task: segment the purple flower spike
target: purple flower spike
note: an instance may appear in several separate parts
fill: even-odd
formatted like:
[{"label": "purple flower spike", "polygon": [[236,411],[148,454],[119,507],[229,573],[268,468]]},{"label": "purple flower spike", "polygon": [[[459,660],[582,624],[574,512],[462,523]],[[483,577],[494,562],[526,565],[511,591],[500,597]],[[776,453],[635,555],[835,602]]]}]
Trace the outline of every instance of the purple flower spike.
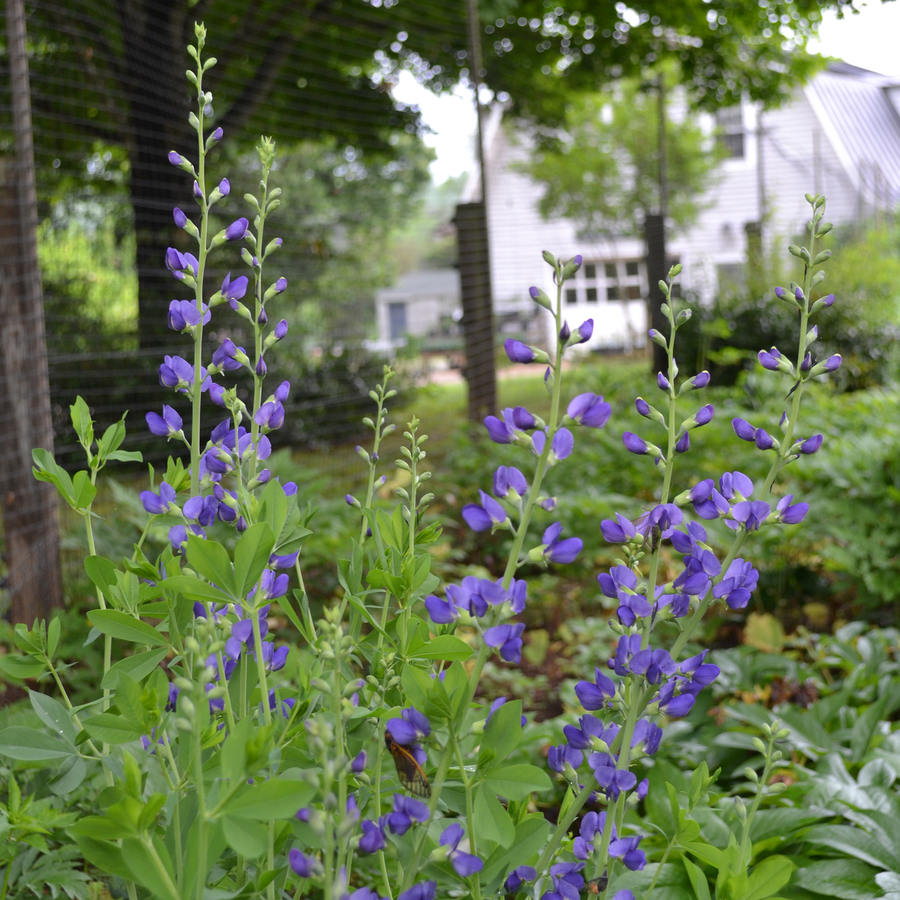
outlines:
[{"label": "purple flower spike", "polygon": [[529,363],[533,361],[535,357],[535,352],[528,346],[517,340],[509,339],[504,342],[505,351],[512,362],[523,363]]},{"label": "purple flower spike", "polygon": [[647,453],[649,448],[643,440],[635,434],[630,432],[623,433],[623,442],[627,450],[635,454],[642,455]]},{"label": "purple flower spike", "polygon": [[822,445],[823,441],[823,437],[820,433],[809,438],[802,442],[799,448],[799,452],[806,455],[810,455],[816,453]]},{"label": "purple flower spike", "polygon": [[243,239],[247,235],[249,223],[247,218],[241,217],[234,222],[225,229],[225,239],[228,241],[234,241]]},{"label": "purple flower spike", "polygon": [[155,435],[170,438],[176,435],[182,430],[183,422],[182,418],[177,411],[168,405],[164,405],[162,415],[152,412],[146,413],[146,420],[150,431]]}]

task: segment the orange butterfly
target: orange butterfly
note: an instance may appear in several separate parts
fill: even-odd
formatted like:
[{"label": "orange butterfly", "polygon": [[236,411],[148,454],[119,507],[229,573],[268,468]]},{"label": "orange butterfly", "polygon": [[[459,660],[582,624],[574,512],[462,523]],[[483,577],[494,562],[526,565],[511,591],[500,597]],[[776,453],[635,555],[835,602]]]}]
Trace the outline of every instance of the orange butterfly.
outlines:
[{"label": "orange butterfly", "polygon": [[408,748],[396,742],[390,732],[385,731],[385,744],[393,759],[399,780],[403,788],[416,796],[424,798],[431,798],[431,789],[428,780],[422,768]]}]

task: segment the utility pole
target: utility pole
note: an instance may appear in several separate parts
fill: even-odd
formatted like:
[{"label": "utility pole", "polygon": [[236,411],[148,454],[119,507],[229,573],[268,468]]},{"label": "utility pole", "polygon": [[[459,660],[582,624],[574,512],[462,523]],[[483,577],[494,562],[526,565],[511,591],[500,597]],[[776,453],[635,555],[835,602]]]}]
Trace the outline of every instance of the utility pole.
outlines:
[{"label": "utility pole", "polygon": [[[668,269],[667,264],[665,222],[668,200],[666,112],[665,86],[663,73],[659,72],[656,81],[658,108],[657,139],[659,200],[657,213],[646,212],[644,223],[644,235],[646,247],[646,264],[648,283],[647,307],[650,326],[665,335],[669,324],[660,307],[666,301],[658,283],[666,279]],[[651,342],[653,371],[666,373],[667,357],[665,350],[654,342]]]},{"label": "utility pole", "polygon": [[57,502],[54,486],[33,479],[31,452],[34,447],[53,449],[49,383],[41,284],[36,241],[37,213],[24,0],[6,0],[6,20],[15,152],[14,160],[0,160],[0,361],[0,394],[6,401],[0,416],[0,502],[13,621],[31,625],[35,618],[48,618],[52,609],[62,605]]},{"label": "utility pole", "polygon": [[485,161],[483,111],[479,96],[484,73],[477,0],[466,0],[468,37],[468,52],[477,121],[477,153],[480,175],[481,197],[479,202],[458,205],[455,221],[457,229],[460,278],[463,313],[462,321],[466,355],[465,375],[468,387],[468,413],[471,421],[478,421],[496,412],[496,376],[487,202],[488,180]]}]

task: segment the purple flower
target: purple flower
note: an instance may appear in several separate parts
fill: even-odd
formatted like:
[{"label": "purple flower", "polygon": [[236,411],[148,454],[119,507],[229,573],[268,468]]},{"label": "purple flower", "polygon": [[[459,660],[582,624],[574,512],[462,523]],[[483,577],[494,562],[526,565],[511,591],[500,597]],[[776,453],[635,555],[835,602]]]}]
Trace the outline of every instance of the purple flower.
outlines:
[{"label": "purple flower", "polygon": [[784,366],[782,355],[777,348],[773,347],[769,351],[761,350],[758,354],[759,363],[765,368],[773,371],[777,371]]},{"label": "purple flower", "polygon": [[679,675],[701,686],[709,686],[719,675],[721,670],[718,666],[704,662],[710,650],[707,649],[683,662],[679,668]]},{"label": "purple flower", "polygon": [[512,339],[505,340],[504,347],[507,355],[512,362],[521,363],[529,363],[533,361],[536,355],[533,349],[520,341]]},{"label": "purple flower", "polygon": [[175,503],[176,491],[169,484],[164,481],[160,485],[160,489],[158,494],[148,491],[144,491],[140,493],[140,498],[145,510],[152,515],[165,515],[174,510],[179,509]]},{"label": "purple flower", "polygon": [[321,866],[317,864],[316,858],[312,856],[308,856],[299,850],[295,848],[289,852],[289,862],[292,869],[296,874],[302,878],[307,878],[317,873]]},{"label": "purple flower", "polygon": [[554,890],[543,893],[541,900],[580,900],[580,896],[584,886],[584,877],[579,874],[586,864],[582,863],[557,863],[550,868]]},{"label": "purple flower", "polygon": [[424,603],[429,616],[434,623],[439,624],[449,624],[459,617],[460,610],[449,595],[444,599],[434,595],[426,597]]},{"label": "purple flower", "polygon": [[246,353],[243,347],[237,347],[231,339],[226,338],[214,352],[212,358],[213,364],[221,370],[226,371],[235,371],[240,370],[243,364],[243,360],[237,358],[239,354],[246,360]]},{"label": "purple flower", "polygon": [[626,431],[623,435],[623,442],[627,450],[635,454],[642,455],[647,453],[649,449],[647,444],[640,437],[633,433]]},{"label": "purple flower", "polygon": [[505,890],[507,893],[514,894],[518,892],[523,883],[534,881],[537,877],[537,872],[534,867],[526,865],[521,865],[512,871],[508,876],[505,883]]},{"label": "purple flower", "polygon": [[155,435],[170,438],[177,435],[181,432],[183,424],[182,418],[177,411],[167,405],[163,405],[162,416],[154,412],[147,412],[146,419],[149,430]]},{"label": "purple flower", "polygon": [[274,335],[277,341],[281,340],[288,334],[288,323],[286,319],[282,319],[276,326],[274,330]]},{"label": "purple flower", "polygon": [[394,797],[394,811],[386,816],[387,824],[392,833],[402,836],[415,824],[421,824],[427,822],[430,816],[428,805],[422,801],[397,793]]},{"label": "purple flower", "polygon": [[711,421],[714,415],[714,408],[712,404],[708,404],[700,408],[694,417],[697,426],[703,426]]},{"label": "purple flower", "polygon": [[604,708],[615,695],[616,689],[615,683],[599,669],[595,669],[595,682],[580,681],[575,687],[575,692],[583,707],[587,710],[596,710]]},{"label": "purple flower", "polygon": [[[559,428],[553,436],[549,458],[550,463],[563,460],[570,455],[574,446],[574,439],[570,431],[565,428]],[[543,451],[546,441],[546,431],[534,433],[533,440],[533,452],[539,457]]]},{"label": "purple flower", "polygon": [[289,651],[289,647],[285,645],[275,649],[271,642],[264,642],[262,645],[262,654],[264,665],[267,671],[272,672],[278,671],[283,668],[286,663]]},{"label": "purple flower", "polygon": [[536,423],[533,416],[523,407],[514,408],[505,408],[500,419],[492,415],[485,418],[484,423],[490,438],[493,442],[502,444],[513,443],[518,440],[527,439],[521,432],[535,427]]},{"label": "purple flower", "polygon": [[469,527],[478,532],[505,526],[508,522],[508,517],[501,504],[483,491],[479,491],[482,504],[468,504],[462,508],[462,515]]},{"label": "purple flower", "polygon": [[[198,310],[194,300],[172,300],[169,306],[168,315],[168,324],[171,329],[180,332],[189,331],[201,323],[201,314]],[[209,323],[211,316],[205,303],[202,308],[202,321],[204,325]]]},{"label": "purple flower", "polygon": [[[488,714],[485,720],[485,725],[487,725],[490,721],[495,712],[507,702],[507,697],[500,697],[493,701],[490,706]],[[527,720],[526,716],[522,713],[521,722],[522,727],[526,726]]]},{"label": "purple flower", "polygon": [[[194,367],[184,359],[178,356],[166,356],[163,363],[159,369],[159,382],[164,386],[173,388],[181,393],[187,393],[189,388],[193,385],[194,377]],[[208,387],[206,369],[201,366],[201,382],[203,391]]]},{"label": "purple flower", "polygon": [[811,455],[817,452],[823,444],[823,437],[820,433],[807,439],[801,443],[798,449],[801,454]]},{"label": "purple flower", "polygon": [[573,748],[566,744],[562,744],[558,746],[550,747],[548,751],[548,765],[550,769],[559,773],[563,773],[567,765],[576,770],[583,762],[583,753],[579,750]]},{"label": "purple flower", "polygon": [[436,892],[437,885],[436,881],[430,880],[424,882],[420,882],[414,885],[406,891],[402,892],[395,900],[434,900]]},{"label": "purple flower", "polygon": [[508,662],[519,663],[521,659],[521,650],[523,643],[521,636],[526,626],[522,623],[511,624],[507,623],[489,628],[484,632],[484,640],[488,647],[499,648],[501,658]]},{"label": "purple flower", "polygon": [[235,221],[225,229],[224,235],[226,241],[234,241],[243,239],[248,234],[248,219],[241,217]]},{"label": "purple flower", "polygon": [[456,873],[462,877],[468,877],[483,869],[483,861],[476,856],[459,850],[458,846],[464,835],[463,826],[457,822],[444,829],[439,839],[439,844],[447,848],[447,859],[451,862]]},{"label": "purple flower", "polygon": [[401,713],[401,719],[392,719],[387,723],[386,728],[395,742],[402,745],[410,745],[430,735],[431,729],[430,722],[426,716],[414,708],[406,708]]},{"label": "purple flower", "polygon": [[230,192],[230,183],[227,178],[223,178],[220,182],[218,186],[218,190],[221,196],[224,197],[228,196]]},{"label": "purple flower", "polygon": [[704,370],[693,377],[686,382],[686,385],[695,390],[704,388],[709,384],[711,376],[709,372]]},{"label": "purple flower", "polygon": [[199,263],[196,257],[189,253],[180,253],[177,249],[169,247],[166,252],[165,259],[166,266],[177,280],[184,280],[186,276],[196,277],[199,271]]},{"label": "purple flower", "polygon": [[367,754],[365,750],[362,750],[351,762],[351,771],[356,774],[360,774],[365,770],[367,763]]},{"label": "purple flower", "polygon": [[181,155],[174,151],[170,151],[168,154],[168,160],[173,166],[180,167],[186,162],[185,158],[181,156]]},{"label": "purple flower", "polygon": [[606,424],[611,414],[611,405],[604,401],[603,397],[592,393],[585,393],[577,396],[570,402],[567,408],[568,415],[578,424],[587,427],[600,428]]},{"label": "purple flower", "polygon": [[730,565],[723,578],[713,589],[713,595],[718,599],[724,599],[730,609],[742,609],[747,605],[751,594],[757,585],[759,575],[750,562],[737,558]]},{"label": "purple flower", "polygon": [[219,504],[215,496],[208,496],[202,497],[198,496],[190,499],[186,502],[183,509],[183,513],[186,519],[195,521],[200,525],[205,527],[211,525],[215,522],[218,510]]},{"label": "purple flower", "polygon": [[553,563],[569,563],[574,560],[583,547],[583,541],[579,538],[570,538],[559,540],[562,528],[561,523],[554,523],[545,530],[542,540],[543,554],[544,558]]},{"label": "purple flower", "polygon": [[279,401],[271,400],[261,405],[254,415],[254,421],[266,431],[278,429],[282,427],[285,417],[285,411],[283,406]]},{"label": "purple flower", "polygon": [[495,471],[494,482],[494,494],[498,497],[506,498],[512,491],[514,500],[525,495],[528,489],[528,484],[522,472],[514,467],[501,466]]},{"label": "purple flower", "polygon": [[646,858],[644,853],[637,848],[642,839],[639,835],[625,838],[619,838],[611,842],[609,846],[610,857],[621,858],[626,867],[633,871],[641,871],[646,864]]},{"label": "purple flower", "polygon": [[739,438],[745,441],[752,442],[755,436],[756,430],[749,422],[740,418],[734,418],[732,421],[732,426],[735,433]]},{"label": "purple flower", "polygon": [[832,372],[841,366],[842,359],[841,355],[836,354],[829,357],[824,363],[824,371],[828,372]]},{"label": "purple flower", "polygon": [[176,226],[183,229],[188,222],[188,218],[184,212],[179,208],[177,207],[173,209],[173,216]]},{"label": "purple flower", "polygon": [[601,521],[601,531],[604,538],[608,543],[626,543],[635,538],[637,531],[633,523],[629,520],[617,513],[616,514],[616,522],[608,519]]},{"label": "purple flower", "polygon": [[734,504],[731,511],[734,522],[725,522],[734,529],[738,527],[737,523],[743,524],[747,533],[758,529],[760,524],[765,521],[771,512],[771,508],[769,504],[763,501],[742,501]]},{"label": "purple flower", "polygon": [[578,337],[577,344],[585,343],[590,340],[593,333],[594,324],[593,319],[588,319],[579,326],[575,333]]},{"label": "purple flower", "polygon": [[776,507],[777,513],[777,520],[785,524],[797,524],[803,521],[808,511],[809,507],[807,503],[803,502],[796,504],[790,505],[794,495],[790,494],[784,497],[778,502]]},{"label": "purple flower", "polygon": [[675,452],[680,453],[684,453],[688,451],[690,447],[690,443],[689,432],[684,432],[678,439],[675,445]]},{"label": "purple flower", "polygon": [[663,373],[657,373],[657,382],[658,386],[661,391],[668,392],[671,386],[669,381]]},{"label": "purple flower", "polygon": [[255,588],[248,593],[247,597],[248,603],[251,599],[255,601],[276,599],[285,596],[289,583],[289,576],[285,573],[276,576],[272,570],[266,569],[263,573],[260,580],[259,589],[260,593],[257,598],[257,588]]},{"label": "purple flower", "polygon": [[363,833],[358,845],[359,852],[366,854],[371,854],[385,849],[387,845],[386,838],[383,829],[383,825],[370,820],[363,820],[361,824],[361,829]]},{"label": "purple flower", "polygon": [[230,271],[223,281],[221,287],[221,292],[223,300],[228,302],[232,309],[238,311],[237,301],[245,296],[248,285],[248,278],[245,276],[240,276],[232,281]]}]

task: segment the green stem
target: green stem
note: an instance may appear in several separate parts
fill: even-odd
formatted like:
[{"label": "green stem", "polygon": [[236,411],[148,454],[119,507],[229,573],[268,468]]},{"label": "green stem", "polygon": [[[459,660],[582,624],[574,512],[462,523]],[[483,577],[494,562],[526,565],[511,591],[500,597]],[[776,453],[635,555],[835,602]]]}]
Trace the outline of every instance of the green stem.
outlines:
[{"label": "green stem", "polygon": [[745,864],[749,864],[750,834],[752,822],[761,803],[772,765],[772,755],[774,747],[774,734],[769,738],[764,769],[757,786],[756,794],[743,824],[742,837],[740,847],[740,856],[742,861],[746,860]]},{"label": "green stem", "polygon": [[644,900],[650,900],[650,896],[655,887],[664,866],[674,846],[674,841],[669,841],[662,857],[658,865],[651,882],[644,894]]},{"label": "green stem", "polygon": [[258,677],[261,695],[261,702],[264,721],[267,726],[271,724],[271,711],[269,707],[266,670],[262,650],[262,644],[258,612],[255,610],[251,612],[251,619],[253,627],[255,656],[256,656]]},{"label": "green stem", "polygon": [[172,881],[168,871],[159,855],[152,839],[145,833],[141,840],[150,857],[157,872],[162,886],[168,895],[173,900],[180,900],[181,895],[176,886]]},{"label": "green stem", "polygon": [[[207,852],[209,837],[208,833],[209,821],[206,802],[202,754],[202,744],[199,723],[195,717],[193,723],[195,780],[198,799],[198,872],[196,891],[196,900],[204,900],[207,877]],[[197,695],[196,704],[206,702],[205,694],[200,690]]]},{"label": "green stem", "polygon": [[[449,733],[463,784],[465,788],[467,828],[471,853],[477,856],[476,837],[474,819],[474,809],[471,782],[466,772],[463,758],[454,729],[451,729]],[[469,881],[473,888],[472,893],[474,900],[481,900],[481,891],[480,874],[476,872]]]}]

